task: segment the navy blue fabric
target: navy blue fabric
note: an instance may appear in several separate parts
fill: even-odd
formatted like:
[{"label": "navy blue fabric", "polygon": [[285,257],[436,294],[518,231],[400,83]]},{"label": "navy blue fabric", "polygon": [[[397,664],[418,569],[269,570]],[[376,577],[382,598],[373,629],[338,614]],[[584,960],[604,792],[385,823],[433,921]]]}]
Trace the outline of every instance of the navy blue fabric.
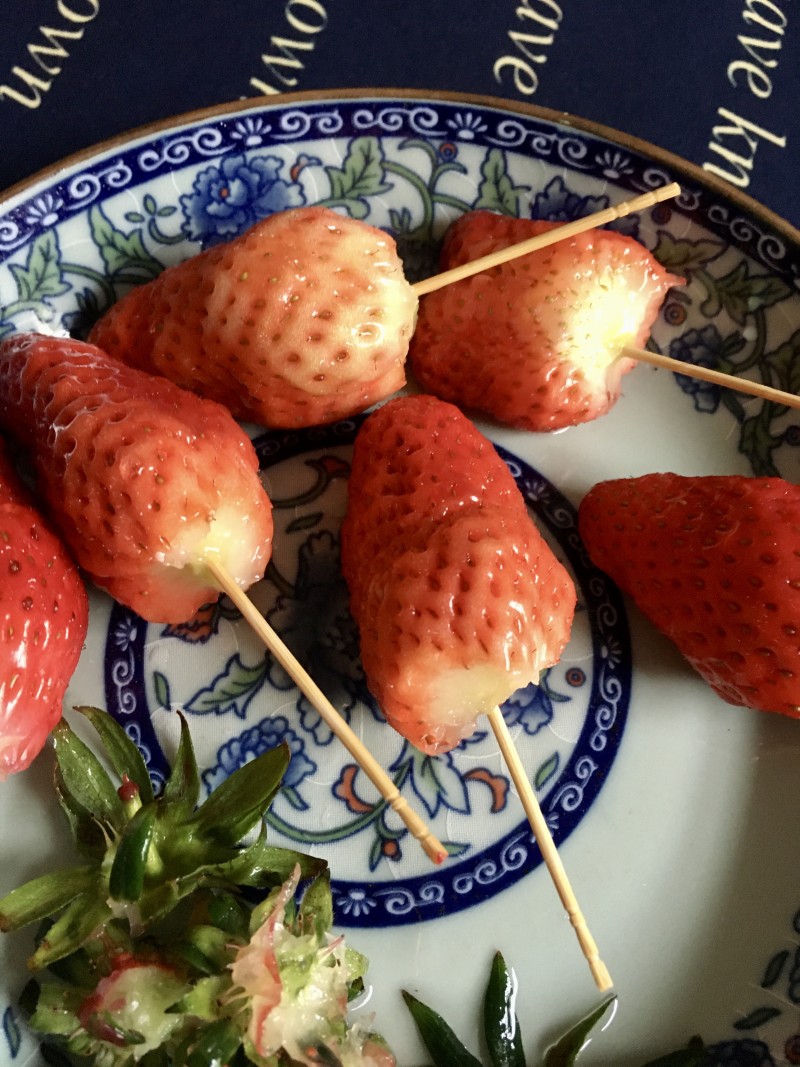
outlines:
[{"label": "navy blue fabric", "polygon": [[6,1],[0,43],[0,188],[6,187],[67,154],[134,127],[188,110],[273,91],[358,87],[401,87],[468,91],[526,101],[592,119],[655,143],[721,175],[794,223],[800,224],[797,190],[800,123],[800,6],[793,0],[335,0],[59,0]]}]

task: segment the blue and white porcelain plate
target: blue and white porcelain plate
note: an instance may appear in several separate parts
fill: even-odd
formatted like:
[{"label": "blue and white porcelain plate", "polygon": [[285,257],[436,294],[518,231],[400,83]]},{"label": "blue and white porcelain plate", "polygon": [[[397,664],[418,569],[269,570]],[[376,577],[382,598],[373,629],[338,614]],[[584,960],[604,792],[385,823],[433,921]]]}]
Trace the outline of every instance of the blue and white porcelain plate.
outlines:
[{"label": "blue and white porcelain plate", "polygon": [[[642,366],[625,379],[624,394],[609,416],[555,435],[532,435],[480,423],[511,469],[535,520],[576,579],[580,612],[562,663],[502,708],[618,995],[616,1015],[583,1053],[581,1063],[636,1067],[701,1035],[711,1048],[706,1067],[800,1063],[800,816],[793,800],[800,746],[797,722],[724,705],[587,560],[575,528],[575,506],[594,481],[649,471],[777,473],[794,481],[800,472],[800,418],[785,408]],[[800,235],[753,202],[663,152],[579,120],[494,100],[419,94],[344,92],[236,104],[170,121],[96,148],[10,191],[0,203],[0,334],[27,329],[80,333],[116,296],[197,250],[229,238],[264,216],[289,207],[321,203],[393,233],[412,279],[434,271],[437,242],[452,219],[476,206],[527,217],[570,220],[678,179],[681,197],[614,224],[644,243],[688,284],[669,295],[652,335],[659,351],[797,391],[800,380]],[[365,686],[337,557],[355,420],[306,432],[252,432],[276,515],[276,552],[263,582],[251,592],[258,606],[451,851],[447,864],[435,869],[281,668],[271,660],[225,597],[186,627],[152,626],[94,591],[89,639],[66,702],[106,706],[138,742],[157,781],[176,746],[178,708],[188,716],[207,788],[278,739],[293,752],[284,787],[269,815],[271,838],[329,859],[338,925],[371,960],[369,1004],[404,1067],[425,1059],[399,994],[406,988],[438,1009],[475,1048],[480,1001],[491,956],[498,948],[519,977],[518,1007],[530,1055],[596,1001],[594,986],[488,727],[445,757],[424,757],[388,728]],[[0,785],[0,893],[60,860],[64,834],[49,790],[47,753],[29,771]],[[0,1067],[41,1061],[17,1004],[29,940],[23,932],[0,941]]]}]

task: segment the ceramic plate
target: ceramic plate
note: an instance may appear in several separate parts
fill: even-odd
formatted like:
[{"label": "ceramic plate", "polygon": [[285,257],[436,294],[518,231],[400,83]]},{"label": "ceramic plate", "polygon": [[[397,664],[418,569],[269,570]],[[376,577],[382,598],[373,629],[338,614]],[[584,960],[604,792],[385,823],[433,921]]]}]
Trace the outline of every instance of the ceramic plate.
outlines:
[{"label": "ceramic plate", "polygon": [[[479,424],[498,445],[542,529],[575,577],[581,602],[574,636],[561,663],[503,707],[594,938],[615,982],[618,1010],[582,1055],[584,1063],[635,1067],[700,1035],[713,1049],[708,1064],[800,1063],[800,817],[794,797],[800,733],[797,722],[723,705],[585,557],[575,526],[575,506],[599,479],[667,469],[682,473],[777,472],[793,481],[800,471],[800,421],[786,409],[641,366],[625,379],[624,395],[608,417],[555,435],[532,435]],[[432,271],[437,243],[451,219],[476,206],[529,217],[569,220],[678,179],[681,198],[617,223],[688,280],[665,301],[652,338],[661,352],[795,389],[800,378],[800,248],[796,231],[676,158],[579,120],[487,99],[359,92],[241,104],[180,118],[91,150],[9,192],[0,206],[0,333],[32,328],[80,333],[117,295],[188,255],[286,207],[320,203],[393,232],[413,279]],[[224,599],[186,628],[150,626],[99,594],[93,594],[90,638],[66,701],[108,707],[140,745],[157,780],[175,747],[177,707],[188,715],[208,788],[254,754],[284,738],[294,753],[285,784],[268,818],[273,838],[329,859],[338,924],[371,959],[369,1004],[404,1067],[425,1061],[399,992],[406,988],[441,1011],[473,1049],[478,1047],[479,1004],[492,955],[499,948],[519,979],[518,1007],[530,1056],[599,1000],[488,728],[447,756],[424,758],[389,729],[366,691],[336,555],[355,420],[304,433],[253,433],[277,519],[276,553],[266,579],[252,592],[261,609],[453,853],[444,867],[433,868],[324,724]],[[64,830],[48,786],[47,754],[30,771],[0,785],[0,892],[45,869],[63,849]],[[16,1005],[29,938],[23,933],[2,938],[0,1066],[41,1058]]]}]

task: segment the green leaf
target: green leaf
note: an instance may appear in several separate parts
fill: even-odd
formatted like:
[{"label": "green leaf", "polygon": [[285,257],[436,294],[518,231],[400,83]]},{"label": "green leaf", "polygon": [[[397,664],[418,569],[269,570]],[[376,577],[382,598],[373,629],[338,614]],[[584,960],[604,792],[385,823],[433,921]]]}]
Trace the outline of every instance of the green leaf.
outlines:
[{"label": "green leaf", "polygon": [[240,767],[224,780],[197,810],[187,826],[187,834],[198,833],[221,844],[236,845],[259,822],[277,792],[290,760],[289,746],[283,742]]},{"label": "green leaf", "polygon": [[118,901],[135,901],[140,898],[144,887],[147,862],[151,847],[155,827],[156,811],[153,805],[141,808],[135,813],[125,828],[121,837],[113,860],[109,877],[109,890],[111,898]]},{"label": "green leaf", "polygon": [[16,930],[34,921],[39,921],[58,912],[97,881],[96,868],[85,865],[42,875],[13,890],[0,901],[0,931]]},{"label": "green leaf", "polygon": [[134,229],[128,235],[114,226],[98,205],[89,210],[89,220],[92,237],[101,255],[108,274],[111,278],[123,271],[130,271],[140,274],[144,277],[155,278],[164,268],[147,250],[143,242],[141,229]]},{"label": "green leaf", "polygon": [[77,950],[92,933],[112,916],[111,909],[102,898],[102,889],[99,879],[93,887],[73,899],[58,919],[49,929],[37,947],[29,961],[29,965],[32,970],[39,970]]},{"label": "green leaf", "polygon": [[53,730],[52,735],[56,756],[63,786],[77,809],[120,831],[126,822],[124,807],[115,787],[99,760],[85,743],[80,740],[66,721],[62,719]]},{"label": "green leaf", "polygon": [[36,302],[52,296],[57,296],[69,291],[70,285],[64,281],[61,265],[60,249],[55,231],[49,230],[32,242],[25,267],[18,264],[9,263],[9,268],[15,278],[20,300],[26,302]]},{"label": "green leaf", "polygon": [[211,975],[223,972],[231,961],[230,935],[225,931],[211,925],[197,925],[190,928],[175,946],[177,953],[200,972]]},{"label": "green leaf", "polygon": [[389,192],[392,186],[385,181],[383,151],[377,138],[368,136],[352,139],[341,169],[329,165],[325,168],[330,184],[331,193],[330,199],[334,201],[347,201],[350,212],[356,219],[365,217],[369,209],[364,198]]},{"label": "green leaf", "polygon": [[488,1049],[493,1067],[526,1067],[520,1027],[514,1008],[516,989],[516,983],[509,973],[502,955],[498,952],[494,957],[484,999],[484,1030]]},{"label": "green leaf", "polygon": [[738,1030],[749,1030],[758,1029],[774,1018],[782,1014],[781,1009],[774,1007],[763,1006],[765,1007],[756,1008],[745,1017],[736,1021],[733,1025]]},{"label": "green leaf", "polygon": [[221,715],[232,713],[238,717],[245,718],[249,704],[261,689],[268,675],[269,661],[266,656],[253,666],[246,666],[237,653],[229,658],[223,669],[212,681],[211,685],[198,691],[185,706],[187,710],[196,715],[214,714]]},{"label": "green leaf", "polygon": [[739,451],[749,459],[755,476],[778,476],[779,473],[772,457],[773,452],[781,445],[783,439],[771,433],[771,423],[774,416],[774,407],[767,402],[761,408],[758,413],[745,419],[740,428]]},{"label": "green leaf", "polygon": [[489,150],[480,169],[482,180],[479,185],[479,196],[473,209],[486,209],[512,216],[518,216],[520,196],[525,192],[525,187],[514,185],[508,174],[506,156],[502,150],[495,148]]},{"label": "green leaf", "polygon": [[120,778],[126,777],[136,784],[142,804],[149,804],[153,799],[152,785],[145,762],[138,748],[115,719],[108,713],[98,708],[87,706],[77,706],[74,710],[82,714],[89,720],[101,739],[105,751]]},{"label": "green leaf", "polygon": [[551,757],[543,762],[536,771],[533,781],[534,788],[539,791],[557,771],[559,766],[559,755],[556,751]]},{"label": "green leaf", "polygon": [[404,989],[402,995],[423,1041],[433,1059],[434,1067],[482,1067],[479,1060],[468,1051],[445,1021],[434,1011]]},{"label": "green leaf", "polygon": [[165,823],[178,823],[192,815],[200,798],[201,782],[192,739],[186,718],[182,713],[178,713],[180,722],[180,740],[171,771],[160,798],[159,807],[163,810]]},{"label": "green leaf", "polygon": [[241,1044],[241,1036],[235,1021],[222,1019],[194,1032],[183,1048],[178,1051],[175,1058],[175,1067],[210,1067],[215,1064],[226,1064],[231,1063]]},{"label": "green leaf", "polygon": [[687,275],[704,267],[720,255],[726,249],[722,242],[704,239],[693,241],[686,239],[674,238],[669,232],[661,230],[657,235],[657,242],[652,254],[664,268],[678,275]]},{"label": "green leaf", "polygon": [[[741,328],[745,325],[747,317],[756,310],[770,307],[791,295],[792,289],[780,279],[772,275],[756,275],[750,273],[750,268],[747,261],[742,260],[729,272],[716,280],[716,298],[721,306]],[[716,303],[708,307],[706,302],[701,309],[705,313],[716,313]]]},{"label": "green leaf", "polygon": [[166,676],[161,671],[153,671],[153,681],[155,697],[156,702],[160,707],[167,708],[171,707],[171,698],[169,682]]},{"label": "green leaf", "polygon": [[208,1022],[213,1022],[219,1018],[219,999],[231,986],[230,975],[221,974],[202,977],[194,982],[189,992],[168,1009],[168,1013],[183,1013],[191,1015]]},{"label": "green leaf", "polygon": [[774,955],[768,964],[763,978],[761,984],[762,988],[772,988],[780,978],[785,965],[790,957],[790,952],[786,949]]},{"label": "green leaf", "polygon": [[770,370],[774,373],[776,386],[784,390],[795,394],[800,392],[800,329],[793,333],[791,337],[776,349],[765,356],[764,361]]},{"label": "green leaf", "polygon": [[543,1063],[543,1067],[571,1067],[575,1062],[591,1031],[597,1023],[604,1015],[611,1004],[615,1001],[616,997],[612,995],[572,1027],[553,1045],[547,1050]]}]

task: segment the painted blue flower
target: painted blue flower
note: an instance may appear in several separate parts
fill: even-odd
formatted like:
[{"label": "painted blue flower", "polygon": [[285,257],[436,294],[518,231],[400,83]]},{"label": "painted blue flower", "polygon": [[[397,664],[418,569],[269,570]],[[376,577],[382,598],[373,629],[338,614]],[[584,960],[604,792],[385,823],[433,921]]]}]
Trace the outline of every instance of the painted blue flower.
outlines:
[{"label": "painted blue flower", "polygon": [[752,1039],[742,1039],[722,1043],[708,1047],[699,1067],[775,1067],[775,1062],[768,1048],[763,1042]]},{"label": "painted blue flower", "polygon": [[[533,199],[531,209],[531,218],[563,222],[571,221],[607,208],[611,202],[607,196],[580,196],[570,191],[561,177],[556,177],[551,180],[542,192]],[[609,228],[638,240],[639,216],[631,214],[610,224]]]},{"label": "painted blue flower", "polygon": [[59,213],[64,204],[61,198],[51,193],[47,192],[35,198],[27,207],[25,221],[31,225],[40,225],[43,229],[55,225],[59,218]]},{"label": "painted blue flower", "polygon": [[217,752],[218,765],[203,772],[203,780],[209,793],[238,768],[251,761],[264,752],[285,741],[292,755],[282,783],[282,790],[295,808],[304,809],[308,806],[298,793],[298,788],[305,778],[317,771],[317,765],[306,755],[304,742],[290,727],[287,719],[282,715],[272,718],[267,718],[225,743]]},{"label": "painted blue flower", "polygon": [[[671,342],[669,349],[670,357],[698,366],[716,368],[719,363],[718,355],[723,344],[723,339],[716,326],[711,323],[700,329],[692,329]],[[681,388],[693,398],[695,409],[700,412],[713,413],[719,406],[721,398],[721,390],[719,386],[680,374],[675,374],[676,379]]]},{"label": "painted blue flower", "polygon": [[570,697],[556,692],[548,685],[547,678],[548,672],[543,672],[538,685],[530,684],[519,690],[503,703],[502,708],[504,717],[509,726],[520,725],[526,734],[533,736],[552,721],[554,713],[553,703],[569,701]]},{"label": "painted blue flower", "polygon": [[191,238],[207,246],[230,239],[260,220],[276,212],[305,204],[305,194],[298,183],[280,177],[285,162],[274,156],[252,157],[237,155],[224,158],[219,166],[213,165],[201,171],[194,180],[191,193],[179,197],[185,220],[183,230]]},{"label": "painted blue flower", "polygon": [[570,191],[561,177],[555,177],[548,184],[543,191],[537,194],[532,203],[531,214],[533,218],[564,222],[574,220],[603,209],[609,206],[609,199],[605,196],[596,197],[588,196],[582,197]]}]

